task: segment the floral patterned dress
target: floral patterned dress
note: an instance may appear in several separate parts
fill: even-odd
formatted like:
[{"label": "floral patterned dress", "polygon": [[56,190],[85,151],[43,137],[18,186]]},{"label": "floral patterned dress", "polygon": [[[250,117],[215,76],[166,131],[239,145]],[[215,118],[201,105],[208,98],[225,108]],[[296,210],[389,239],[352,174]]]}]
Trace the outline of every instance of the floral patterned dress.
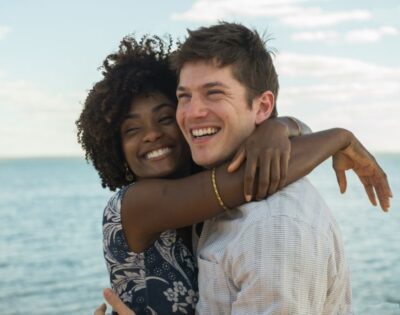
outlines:
[{"label": "floral patterned dress", "polygon": [[126,304],[139,315],[146,314],[154,315],[169,314],[194,314],[195,306],[198,300],[197,273],[196,260],[189,248],[185,244],[176,230],[170,230],[163,232],[153,244],[143,252],[137,253],[130,251],[122,230],[120,211],[122,198],[127,186],[112,196],[104,211],[103,224],[103,248],[112,288]]}]

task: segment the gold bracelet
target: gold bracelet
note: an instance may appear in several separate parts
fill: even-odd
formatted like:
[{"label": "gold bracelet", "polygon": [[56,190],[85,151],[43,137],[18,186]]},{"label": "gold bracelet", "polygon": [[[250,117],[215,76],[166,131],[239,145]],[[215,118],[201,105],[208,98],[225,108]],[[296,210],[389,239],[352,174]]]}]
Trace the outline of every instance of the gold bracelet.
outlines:
[{"label": "gold bracelet", "polygon": [[299,137],[301,134],[301,127],[296,118],[289,116],[286,117],[291,120],[296,126],[297,127],[298,135]]},{"label": "gold bracelet", "polygon": [[214,193],[219,204],[225,211],[229,211],[229,210],[225,205],[219,193],[216,182],[216,168],[214,167],[211,172],[212,185],[213,187]]}]

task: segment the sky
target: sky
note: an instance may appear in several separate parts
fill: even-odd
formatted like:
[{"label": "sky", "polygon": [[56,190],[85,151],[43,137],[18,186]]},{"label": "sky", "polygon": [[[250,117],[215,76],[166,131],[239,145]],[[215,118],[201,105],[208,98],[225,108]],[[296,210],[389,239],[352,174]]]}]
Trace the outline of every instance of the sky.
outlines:
[{"label": "sky", "polygon": [[73,0],[65,1],[43,0],[0,0],[0,158],[54,156],[83,156],[83,152],[76,140],[75,122],[79,115],[86,96],[93,84],[101,78],[99,67],[106,56],[116,50],[121,39],[128,34],[142,35],[147,33],[161,35],[170,34],[175,38],[184,39],[188,30],[210,25],[222,20],[241,23],[269,36],[268,46],[275,54],[274,60],[280,80],[280,90],[277,104],[280,115],[294,116],[304,121],[315,131],[336,127],[341,127],[351,130],[371,152],[400,152],[399,130],[400,120],[400,2],[393,0],[380,1],[376,0],[351,1],[335,0],[203,0],[135,1]]}]

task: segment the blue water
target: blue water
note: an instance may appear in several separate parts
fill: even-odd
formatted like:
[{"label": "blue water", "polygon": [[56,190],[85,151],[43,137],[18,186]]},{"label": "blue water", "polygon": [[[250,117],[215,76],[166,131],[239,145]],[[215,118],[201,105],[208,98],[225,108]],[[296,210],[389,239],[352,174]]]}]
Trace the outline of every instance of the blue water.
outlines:
[{"label": "blue water", "polygon": [[[94,309],[102,302],[101,292],[103,287],[108,286],[108,278],[102,255],[101,232],[101,221],[102,211],[111,193],[101,187],[97,174],[83,159],[77,158],[54,159],[30,159],[0,160],[0,315],[71,314],[92,314]],[[368,203],[363,189],[355,176],[350,176],[348,192],[343,196],[339,193],[330,164],[326,163],[309,176],[331,207],[341,227],[352,274],[355,314],[370,315],[400,314],[400,206],[398,194],[400,194],[400,155],[379,155],[378,159],[389,176],[395,197],[389,214],[385,214]]]}]

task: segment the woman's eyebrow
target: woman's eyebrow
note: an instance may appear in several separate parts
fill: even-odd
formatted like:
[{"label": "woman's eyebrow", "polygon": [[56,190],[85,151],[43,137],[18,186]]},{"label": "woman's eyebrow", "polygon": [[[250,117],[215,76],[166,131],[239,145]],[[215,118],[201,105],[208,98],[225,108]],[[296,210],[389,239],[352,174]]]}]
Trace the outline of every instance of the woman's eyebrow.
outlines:
[{"label": "woman's eyebrow", "polygon": [[[152,112],[157,112],[161,110],[162,108],[167,107],[171,108],[174,110],[176,110],[176,105],[169,103],[165,103],[167,102],[163,103],[162,103],[156,106],[152,109]],[[136,119],[140,118],[140,114],[134,113],[128,113],[124,118],[124,120],[131,119]]]},{"label": "woman's eyebrow", "polygon": [[137,119],[141,116],[138,114],[132,113],[128,113],[124,118],[124,120],[131,119]]},{"label": "woman's eyebrow", "polygon": [[176,110],[176,105],[174,105],[170,103],[165,102],[163,103],[162,103],[156,106],[152,109],[152,112],[157,112],[161,110],[162,108],[167,107],[171,108],[175,110]]}]

